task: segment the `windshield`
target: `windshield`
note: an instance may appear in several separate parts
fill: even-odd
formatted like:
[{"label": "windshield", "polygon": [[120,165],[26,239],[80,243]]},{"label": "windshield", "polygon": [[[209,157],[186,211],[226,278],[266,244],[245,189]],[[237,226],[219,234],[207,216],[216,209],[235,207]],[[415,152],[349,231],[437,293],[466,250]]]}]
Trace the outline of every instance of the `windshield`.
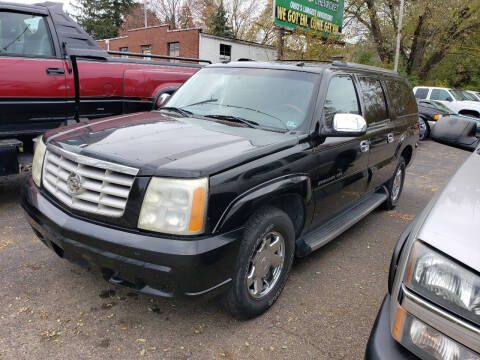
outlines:
[{"label": "windshield", "polygon": [[452,90],[449,92],[451,92],[457,101],[463,101],[468,100],[464,95],[462,91],[456,90]]},{"label": "windshield", "polygon": [[237,119],[245,120],[261,128],[281,130],[294,130],[298,128],[305,122],[310,111],[317,75],[298,71],[273,70],[268,69],[230,68],[207,68],[200,71],[187,81],[172,97],[166,106],[168,108],[178,108],[200,116],[213,116],[214,118]]},{"label": "windshield", "polygon": [[478,101],[476,102],[480,101],[480,100],[476,98],[476,96],[472,94],[465,91],[462,92],[462,93],[468,100],[473,101]]}]

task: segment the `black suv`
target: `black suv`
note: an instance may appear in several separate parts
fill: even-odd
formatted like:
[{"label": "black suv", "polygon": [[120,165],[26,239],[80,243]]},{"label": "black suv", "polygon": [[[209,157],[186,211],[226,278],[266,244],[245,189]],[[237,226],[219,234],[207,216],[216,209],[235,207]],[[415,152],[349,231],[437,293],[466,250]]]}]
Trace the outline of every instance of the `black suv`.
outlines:
[{"label": "black suv", "polygon": [[157,111],[119,116],[57,129],[45,134],[36,149],[31,178],[24,184],[23,205],[33,230],[43,242],[60,256],[99,272],[111,283],[144,294],[159,296],[194,296],[225,291],[225,305],[235,316],[247,318],[261,314],[273,304],[285,285],[294,257],[302,257],[326,244],[383,203],[386,209],[394,208],[401,195],[406,167],[411,163],[418,141],[418,112],[413,94],[405,79],[390,71],[336,61],[323,64],[241,62],[208,66],[192,77]]}]

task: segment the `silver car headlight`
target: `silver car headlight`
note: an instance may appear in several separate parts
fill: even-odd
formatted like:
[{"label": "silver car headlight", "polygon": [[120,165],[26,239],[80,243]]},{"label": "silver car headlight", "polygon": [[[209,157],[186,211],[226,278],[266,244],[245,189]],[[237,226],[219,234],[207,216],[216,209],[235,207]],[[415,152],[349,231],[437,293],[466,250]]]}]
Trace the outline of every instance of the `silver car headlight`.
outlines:
[{"label": "silver car headlight", "polygon": [[153,177],[148,186],[143,202],[138,222],[138,228],[146,230],[164,233],[182,235],[196,235],[204,232],[206,211],[208,194],[208,178],[196,179],[177,179]]},{"label": "silver car headlight", "polygon": [[461,344],[448,337],[407,312],[403,308],[399,308],[393,332],[393,337],[405,347],[415,354],[421,359],[428,360],[480,360],[480,356]]},{"label": "silver car headlight", "polygon": [[46,146],[43,141],[43,140],[42,136],[40,138],[36,145],[32,166],[32,177],[35,184],[39,187],[41,186],[41,181],[42,173],[44,158],[46,150]]},{"label": "silver car headlight", "polygon": [[472,271],[462,266],[419,241],[413,245],[404,279],[406,287],[434,303],[445,308],[456,314],[477,324],[480,324],[480,276]]}]

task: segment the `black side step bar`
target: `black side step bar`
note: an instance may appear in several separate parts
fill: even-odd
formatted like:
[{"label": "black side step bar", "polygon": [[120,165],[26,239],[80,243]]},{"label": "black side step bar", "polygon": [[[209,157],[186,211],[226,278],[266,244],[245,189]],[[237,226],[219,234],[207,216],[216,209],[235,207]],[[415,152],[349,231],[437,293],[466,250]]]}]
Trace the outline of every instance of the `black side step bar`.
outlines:
[{"label": "black side step bar", "polygon": [[297,242],[296,255],[299,257],[303,257],[325,245],[347,230],[369,214],[371,212],[382,204],[387,198],[387,190],[383,187],[382,189],[365,197],[352,207],[342,212],[319,227],[304,235]]}]

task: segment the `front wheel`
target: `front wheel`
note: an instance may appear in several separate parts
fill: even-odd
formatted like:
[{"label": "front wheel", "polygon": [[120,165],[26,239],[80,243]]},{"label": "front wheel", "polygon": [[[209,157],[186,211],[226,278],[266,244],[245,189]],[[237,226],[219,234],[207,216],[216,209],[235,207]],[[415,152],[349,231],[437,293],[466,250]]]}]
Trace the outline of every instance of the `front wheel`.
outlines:
[{"label": "front wheel", "polygon": [[400,159],[393,176],[387,183],[386,185],[388,193],[388,197],[383,207],[387,210],[393,210],[398,204],[400,197],[402,193],[405,179],[406,169],[406,163],[404,158],[400,156]]},{"label": "front wheel", "polygon": [[428,122],[424,119],[420,117],[419,120],[419,139],[422,141],[428,138],[430,134],[430,128]]},{"label": "front wheel", "polygon": [[231,287],[225,296],[225,304],[230,313],[237,318],[252,318],[261,314],[273,305],[282,291],[288,277],[293,261],[295,245],[295,232],[291,219],[281,210],[271,207],[267,207],[258,211],[247,221],[234,272]]}]

